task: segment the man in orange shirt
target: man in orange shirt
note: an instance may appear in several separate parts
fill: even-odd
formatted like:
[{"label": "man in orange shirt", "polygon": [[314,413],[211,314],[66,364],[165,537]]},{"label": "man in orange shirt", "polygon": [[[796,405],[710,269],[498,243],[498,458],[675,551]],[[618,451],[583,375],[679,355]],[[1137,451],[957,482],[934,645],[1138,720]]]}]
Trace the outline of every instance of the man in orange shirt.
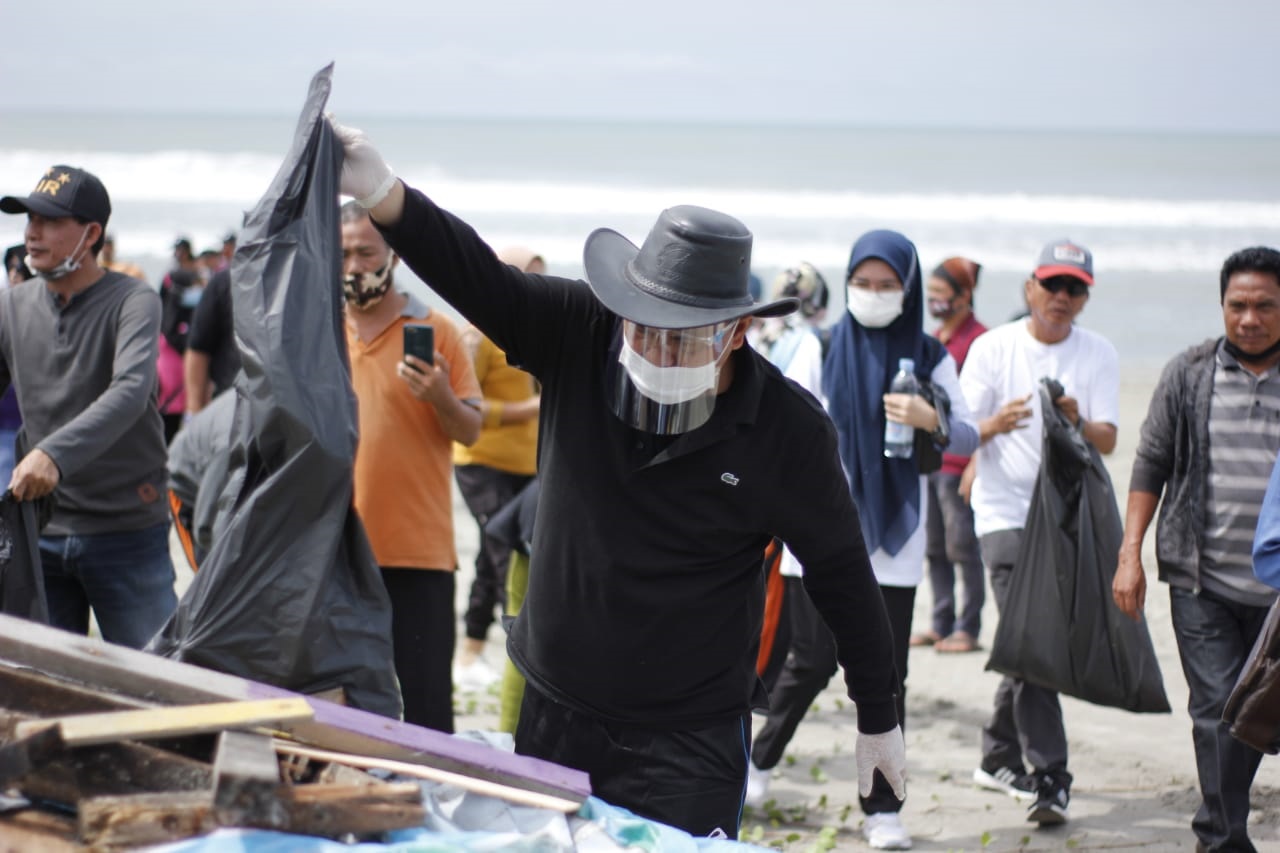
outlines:
[{"label": "man in orange shirt", "polygon": [[[453,732],[451,662],[456,639],[455,582],[456,557],[452,517],[452,442],[475,443],[481,429],[481,391],[455,325],[411,295],[392,288],[396,258],[361,206],[350,202],[341,209],[346,328],[352,380],[358,402],[359,442],[355,463],[355,505],[365,527],[391,599],[395,663],[404,700],[404,718],[408,722],[448,732]],[[403,353],[404,324],[424,322],[433,326],[435,351],[432,364]]]}]

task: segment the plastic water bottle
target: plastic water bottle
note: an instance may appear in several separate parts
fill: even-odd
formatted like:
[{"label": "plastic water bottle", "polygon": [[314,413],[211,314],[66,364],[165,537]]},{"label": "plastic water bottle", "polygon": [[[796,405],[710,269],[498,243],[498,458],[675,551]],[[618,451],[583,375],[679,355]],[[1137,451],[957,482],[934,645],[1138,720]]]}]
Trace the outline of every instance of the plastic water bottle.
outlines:
[{"label": "plastic water bottle", "polygon": [[[909,458],[913,455],[914,439],[914,429],[910,425],[886,420],[884,440],[884,456],[888,458]],[[919,393],[919,385],[914,373],[914,359],[902,357],[899,361],[899,370],[890,382],[889,393],[915,394]]]}]

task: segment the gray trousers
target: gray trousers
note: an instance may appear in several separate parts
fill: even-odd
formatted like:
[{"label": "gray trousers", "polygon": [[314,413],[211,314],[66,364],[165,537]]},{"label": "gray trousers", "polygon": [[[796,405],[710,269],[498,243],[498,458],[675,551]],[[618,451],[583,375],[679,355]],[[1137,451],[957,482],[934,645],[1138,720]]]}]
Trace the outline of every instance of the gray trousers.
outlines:
[{"label": "gray trousers", "polygon": [[[1067,743],[1058,692],[1020,680],[1004,676],[996,692],[992,716],[983,730],[983,750],[984,762],[1017,768],[1024,767],[1024,758],[1036,774],[1051,774],[1068,786],[1071,778],[1067,771]],[[1023,532],[1020,528],[990,533],[981,537],[981,552],[989,574],[998,612],[1003,613]]]},{"label": "gray trousers", "polygon": [[[981,630],[981,613],[985,597],[985,582],[982,559],[974,529],[974,519],[971,508],[959,494],[960,475],[938,471],[928,476],[927,558],[934,603],[932,613],[932,630],[943,638],[960,629],[977,639]],[[962,606],[957,607],[957,573],[962,581],[964,596]]]}]

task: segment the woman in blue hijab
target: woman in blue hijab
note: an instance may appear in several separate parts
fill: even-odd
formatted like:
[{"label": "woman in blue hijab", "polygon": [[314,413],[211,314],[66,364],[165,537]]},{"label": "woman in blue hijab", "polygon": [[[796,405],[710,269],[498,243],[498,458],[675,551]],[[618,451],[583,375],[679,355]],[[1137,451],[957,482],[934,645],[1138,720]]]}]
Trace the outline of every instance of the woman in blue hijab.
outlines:
[{"label": "woman in blue hijab", "polygon": [[[879,230],[866,233],[853,244],[846,274],[847,313],[833,329],[830,349],[824,362],[823,391],[838,433],[840,454],[859,513],[864,540],[888,610],[900,683],[898,702],[900,720],[905,724],[905,683],[915,590],[922,578],[926,546],[926,485],[915,458],[886,458],[884,440],[887,419],[933,434],[935,444],[959,454],[970,454],[978,447],[978,434],[959,388],[955,363],[942,344],[924,332],[922,276],[915,246],[899,232]],[[897,814],[903,806],[883,779],[877,776],[871,795],[859,799],[866,818],[863,831],[872,847],[903,850],[912,843]],[[951,409],[946,424],[940,423],[939,413],[922,396],[886,393],[902,358],[912,358],[918,381],[931,383],[949,396]]]}]

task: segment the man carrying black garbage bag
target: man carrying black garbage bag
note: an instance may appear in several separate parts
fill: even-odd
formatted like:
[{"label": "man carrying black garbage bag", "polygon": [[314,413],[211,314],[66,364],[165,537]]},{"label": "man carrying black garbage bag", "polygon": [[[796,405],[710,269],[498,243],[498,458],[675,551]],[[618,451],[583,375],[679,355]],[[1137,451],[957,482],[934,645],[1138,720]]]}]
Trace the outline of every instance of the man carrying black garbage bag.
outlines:
[{"label": "man carrying black garbage bag", "polygon": [[773,534],[785,541],[804,565],[806,587],[835,634],[850,693],[858,707],[857,765],[864,795],[878,770],[904,796],[905,754],[894,703],[895,677],[887,620],[837,453],[834,429],[815,400],[791,385],[743,342],[752,316],[779,316],[795,308],[794,298],[756,304],[747,290],[752,235],[740,222],[721,213],[687,205],[664,211],[640,249],[615,232],[597,229],[585,243],[586,286],[554,277],[529,275],[502,264],[471,228],[398,180],[362,132],[335,125],[346,155],[341,189],[365,206],[406,264],[543,385],[538,466],[542,479],[527,598],[509,636],[509,654],[529,680],[516,734],[516,751],[588,771],[596,796],[700,836],[719,829],[736,838],[745,780],[764,587],[759,557]]},{"label": "man carrying black garbage bag", "polygon": [[[975,472],[970,500],[982,554],[1001,620],[1027,616],[1008,612],[1011,586],[1041,465],[1043,422],[1047,417],[1037,387],[1042,376],[1056,379],[1066,391],[1051,403],[1103,455],[1115,449],[1119,416],[1119,368],[1115,346],[1098,334],[1074,324],[1090,298],[1094,285],[1092,252],[1065,238],[1045,245],[1023,288],[1029,315],[988,331],[973,342],[960,377],[961,388],[979,427],[981,445],[965,473]],[[1068,769],[1068,746],[1058,692],[1024,679],[1005,676],[996,691],[992,715],[982,731],[982,760],[973,777],[977,784],[1030,802],[1027,820],[1040,825],[1056,825],[1067,820],[1072,776]]]}]

